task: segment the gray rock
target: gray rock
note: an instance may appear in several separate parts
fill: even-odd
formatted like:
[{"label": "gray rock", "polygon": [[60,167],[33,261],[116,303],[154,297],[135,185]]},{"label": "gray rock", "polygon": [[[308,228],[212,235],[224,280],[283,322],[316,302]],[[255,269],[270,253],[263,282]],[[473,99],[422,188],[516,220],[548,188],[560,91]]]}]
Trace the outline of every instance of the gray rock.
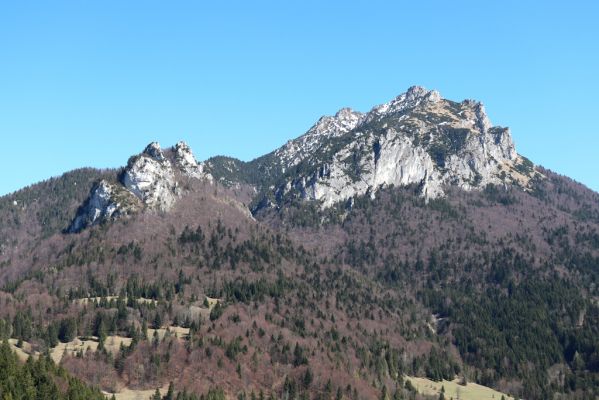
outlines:
[{"label": "gray rock", "polygon": [[197,179],[212,179],[210,175],[203,172],[202,166],[197,163],[190,148],[183,141],[176,144],[172,150],[174,163],[166,156],[157,142],[151,142],[142,153],[131,158],[118,183],[110,183],[103,180],[94,186],[87,201],[80,209],[69,229],[70,232],[77,232],[88,227],[99,223],[135,213],[143,209],[158,211],[169,211],[176,202],[180,192],[178,185],[175,169],[188,178]]},{"label": "gray rock", "polygon": [[533,170],[530,175],[522,174],[517,167],[523,160],[516,151],[509,129],[500,127],[493,127],[482,103],[470,100],[458,103],[443,99],[438,92],[414,86],[405,93],[365,114],[345,109],[340,110],[334,117],[322,117],[305,135],[288,143],[274,153],[283,172],[302,161],[313,167],[299,176],[291,176],[273,188],[275,202],[261,202],[269,206],[276,206],[289,197],[319,201],[324,208],[364,194],[374,196],[380,187],[389,186],[419,185],[422,194],[427,200],[444,195],[446,187],[452,185],[465,190],[479,190],[490,184],[515,184],[527,189],[531,178],[538,173]]},{"label": "gray rock", "polygon": [[149,208],[167,211],[172,207],[175,202],[176,197],[175,190],[175,179],[171,164],[165,157],[157,142],[149,145],[144,152],[130,161],[123,175],[122,182],[126,189],[128,190],[141,200]]},{"label": "gray rock", "polygon": [[190,147],[183,141],[179,141],[174,147],[175,162],[181,173],[191,178],[204,179],[211,181],[213,180],[212,176],[204,170],[204,166],[202,163],[198,163]]},{"label": "gray rock", "polygon": [[102,180],[91,189],[90,196],[87,201],[81,208],[69,229],[70,232],[77,232],[83,229],[105,221],[112,220],[122,216],[128,215],[139,210],[141,206],[140,201],[132,194],[119,185],[110,183],[105,180]]}]

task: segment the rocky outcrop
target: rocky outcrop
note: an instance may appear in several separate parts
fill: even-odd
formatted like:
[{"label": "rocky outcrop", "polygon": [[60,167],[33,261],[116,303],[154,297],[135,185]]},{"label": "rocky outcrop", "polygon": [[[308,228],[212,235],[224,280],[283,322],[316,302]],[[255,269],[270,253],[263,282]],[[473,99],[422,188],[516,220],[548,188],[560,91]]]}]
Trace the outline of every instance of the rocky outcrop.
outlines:
[{"label": "rocky outcrop", "polygon": [[178,176],[183,176],[194,179],[211,179],[210,175],[203,172],[202,166],[197,163],[189,146],[184,142],[179,142],[165,153],[157,142],[151,142],[142,153],[131,158],[122,174],[119,182],[113,183],[102,181],[94,186],[87,201],[80,209],[69,229],[70,232],[77,232],[87,227],[134,213],[143,209],[165,212],[172,208],[180,194]]},{"label": "rocky outcrop", "polygon": [[406,92],[398,96],[391,101],[375,107],[367,114],[365,119],[367,123],[378,118],[403,112],[407,110],[416,108],[418,106],[435,104],[443,100],[442,99],[439,92],[433,90],[431,91],[419,86],[414,86],[409,88]]},{"label": "rocky outcrop", "polygon": [[212,181],[212,176],[204,170],[204,164],[198,163],[190,147],[185,142],[181,141],[174,146],[174,157],[176,166],[177,166],[182,174],[191,178],[204,179]]},{"label": "rocky outcrop", "polygon": [[69,232],[77,232],[89,226],[97,224],[101,222],[115,219],[122,216],[128,215],[137,211],[142,207],[142,202],[130,192],[124,189],[121,185],[115,184],[102,180],[92,188],[89,198],[86,202],[80,209],[77,215],[69,228]]},{"label": "rocky outcrop", "polygon": [[143,153],[131,159],[123,175],[122,180],[123,185],[146,205],[150,208],[165,211],[169,210],[175,202],[176,196],[176,183],[173,170],[170,161],[166,159],[158,143],[154,142],[147,146]]},{"label": "rocky outcrop", "polygon": [[277,150],[248,163],[224,157],[216,157],[204,163],[198,163],[188,145],[181,142],[164,152],[156,142],[149,144],[141,154],[131,158],[118,184],[102,184],[91,193],[88,207],[72,222],[74,230],[131,212],[123,204],[114,200],[114,193],[124,191],[137,199],[142,208],[167,212],[175,203],[180,193],[179,182],[181,178],[213,181],[213,174],[218,182],[227,186],[248,185],[258,193],[253,211],[273,207],[284,207],[288,202],[316,201],[324,208],[364,195],[375,196],[380,187],[415,185],[427,201],[444,195],[448,186],[456,186],[464,190],[479,190],[490,184],[516,185],[528,190],[532,178],[540,175],[531,163],[517,154],[509,129],[492,125],[482,104],[472,100],[455,102],[442,98],[438,92],[415,86],[388,102],[377,106],[365,114],[344,107],[333,116],[321,117],[307,133],[289,142]]},{"label": "rocky outcrop", "polygon": [[489,184],[518,185],[526,189],[530,180],[537,172],[533,169],[526,171],[521,166],[530,163],[517,154],[509,129],[501,127],[493,127],[481,103],[469,99],[459,103],[443,99],[438,92],[412,86],[408,91],[389,102],[375,107],[365,115],[345,108],[332,117],[323,117],[303,136],[288,143],[274,153],[283,172],[300,163],[299,174],[284,174],[259,206],[280,206],[291,198],[319,201],[323,208],[367,193],[373,196],[380,187],[391,185],[398,186],[417,185],[427,200],[444,195],[447,186],[457,186],[464,190],[478,190]]},{"label": "rocky outcrop", "polygon": [[364,114],[354,111],[349,108],[343,108],[336,113],[335,116],[327,116],[321,117],[313,127],[304,135],[294,140],[289,141],[279,149],[274,152],[275,160],[281,167],[281,173],[305,160],[311,154],[328,141],[346,134],[356,128],[364,120]]}]

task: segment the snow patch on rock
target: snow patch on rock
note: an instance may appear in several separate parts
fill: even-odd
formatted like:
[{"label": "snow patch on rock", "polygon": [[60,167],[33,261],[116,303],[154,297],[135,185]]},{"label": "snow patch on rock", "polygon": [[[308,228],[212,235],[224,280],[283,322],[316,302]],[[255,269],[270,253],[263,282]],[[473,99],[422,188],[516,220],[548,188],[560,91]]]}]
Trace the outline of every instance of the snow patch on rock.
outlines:
[{"label": "snow patch on rock", "polygon": [[282,147],[275,151],[275,156],[283,167],[283,172],[296,165],[302,161],[320,146],[326,140],[344,135],[356,128],[364,120],[364,114],[353,110],[349,108],[342,108],[333,116],[324,116],[319,119],[316,124],[309,129],[307,133],[296,139],[289,141]]}]

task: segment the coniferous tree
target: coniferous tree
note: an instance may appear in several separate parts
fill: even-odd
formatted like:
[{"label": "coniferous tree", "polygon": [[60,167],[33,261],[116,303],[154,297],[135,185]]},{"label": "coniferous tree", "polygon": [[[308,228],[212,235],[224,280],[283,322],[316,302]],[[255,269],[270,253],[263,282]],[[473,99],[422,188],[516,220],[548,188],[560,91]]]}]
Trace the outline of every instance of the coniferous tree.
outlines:
[{"label": "coniferous tree", "polygon": [[163,400],[175,400],[174,387],[173,382],[170,382],[169,385],[167,392],[167,393],[163,398]]}]

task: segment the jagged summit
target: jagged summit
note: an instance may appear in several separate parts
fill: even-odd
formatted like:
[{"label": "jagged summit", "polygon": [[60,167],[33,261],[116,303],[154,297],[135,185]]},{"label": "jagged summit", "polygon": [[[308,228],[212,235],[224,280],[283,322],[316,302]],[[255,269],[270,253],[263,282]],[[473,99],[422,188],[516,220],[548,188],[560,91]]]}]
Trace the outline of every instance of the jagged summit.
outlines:
[{"label": "jagged summit", "polygon": [[173,148],[174,152],[174,157],[175,163],[183,174],[189,177],[200,179],[204,178],[210,180],[212,176],[204,173],[204,166],[197,161],[190,147],[183,141],[179,141]]},{"label": "jagged summit", "polygon": [[[249,163],[221,155],[199,163],[184,141],[169,147],[144,143],[123,169],[79,169],[0,198],[0,330],[6,357],[9,347],[31,360],[47,352],[67,371],[109,393],[124,388],[120,395],[146,399],[168,381],[170,389],[208,398],[248,398],[247,389],[278,399],[331,397],[359,399],[442,397],[442,385],[423,379],[449,380],[448,397],[458,388],[471,398],[482,398],[482,387],[470,382],[477,379],[519,399],[595,399],[599,393],[599,194],[574,181],[532,164],[517,154],[509,129],[493,126],[482,104],[471,100],[455,102],[418,87],[362,114],[347,108],[319,120],[306,134]],[[488,398],[501,399],[503,393],[485,391]],[[108,338],[104,350],[92,338]],[[425,385],[438,393],[414,393]],[[455,382],[468,379],[471,390]]]},{"label": "jagged summit", "polygon": [[158,142],[152,142],[139,154],[130,159],[118,182],[101,181],[92,188],[90,196],[86,202],[80,209],[69,229],[70,232],[77,232],[87,227],[105,221],[132,214],[142,209],[161,211],[168,211],[175,203],[180,193],[178,182],[178,176],[197,179],[211,179],[210,175],[203,173],[203,166],[197,162],[190,147],[185,142],[181,141],[164,153]]},{"label": "jagged summit", "polygon": [[351,110],[350,108],[342,108],[333,116],[323,116],[309,129],[307,133],[296,139],[288,141],[284,146],[275,151],[275,155],[282,167],[282,172],[297,164],[318,147],[326,140],[344,135],[357,127],[364,119],[365,114]]},{"label": "jagged summit", "polygon": [[530,180],[536,173],[531,163],[517,154],[509,129],[492,125],[481,102],[470,100],[456,102],[442,98],[439,92],[414,85],[389,102],[374,107],[365,114],[344,107],[334,116],[324,116],[303,136],[290,141],[267,158],[262,159],[259,169],[280,174],[266,190],[256,210],[262,207],[280,206],[290,199],[317,200],[325,207],[368,193],[374,195],[379,187],[387,185],[402,186],[416,184],[427,199],[443,196],[445,187],[452,185],[467,190],[482,189],[488,184],[518,185],[526,189]]},{"label": "jagged summit", "polygon": [[373,119],[378,116],[401,112],[407,109],[415,107],[423,103],[436,103],[442,100],[440,93],[434,90],[428,90],[420,86],[412,86],[404,93],[398,96],[389,102],[380,105],[375,107],[368,113],[368,118]]},{"label": "jagged summit", "polygon": [[165,158],[160,146],[158,142],[151,142],[144,150],[142,154],[149,156],[155,160],[161,162],[165,160]]},{"label": "jagged summit", "polygon": [[438,92],[428,90],[419,86],[411,86],[407,92],[398,96],[390,102],[374,107],[370,112],[366,113],[359,112],[347,107],[342,108],[333,116],[323,116],[303,135],[296,139],[288,141],[284,146],[274,152],[276,156],[283,172],[293,166],[298,164],[329,139],[339,137],[352,131],[364,123],[381,116],[399,112],[408,108],[414,107],[425,101],[434,102],[441,100]]},{"label": "jagged summit", "polygon": [[179,195],[178,177],[213,180],[229,185],[250,184],[256,192],[252,211],[256,213],[265,208],[282,208],[289,202],[316,201],[324,208],[364,195],[374,196],[380,187],[415,185],[426,200],[444,196],[448,186],[455,186],[467,191],[482,189],[489,184],[518,186],[528,191],[531,179],[540,176],[532,163],[517,154],[509,129],[492,125],[482,103],[472,100],[456,102],[442,98],[439,92],[414,85],[404,93],[364,113],[343,107],[334,116],[323,116],[304,134],[271,153],[247,163],[224,157],[216,157],[199,164],[188,145],[183,141],[164,151],[157,142],[150,143],[143,152],[131,158],[119,181],[114,183],[102,182],[93,189],[89,200],[74,220],[71,230],[76,231],[93,224],[143,209],[167,211],[175,204]]}]

